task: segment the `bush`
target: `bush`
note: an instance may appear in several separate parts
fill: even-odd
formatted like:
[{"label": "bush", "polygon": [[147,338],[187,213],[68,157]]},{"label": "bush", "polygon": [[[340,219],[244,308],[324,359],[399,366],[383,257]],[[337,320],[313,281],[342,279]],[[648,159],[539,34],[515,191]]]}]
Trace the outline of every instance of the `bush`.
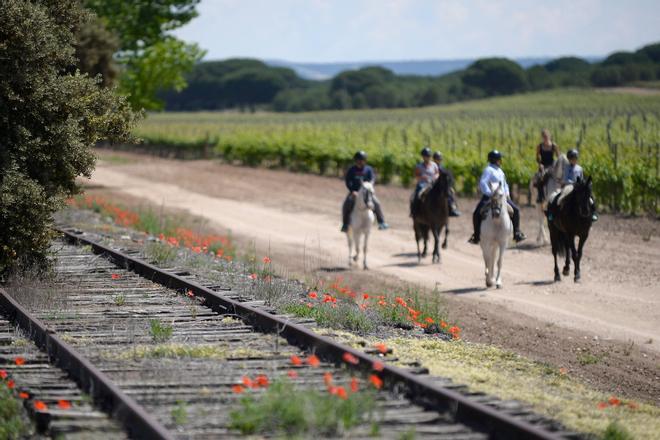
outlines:
[{"label": "bush", "polygon": [[75,180],[78,175],[90,176],[94,163],[94,155],[90,148],[100,139],[119,140],[127,139],[135,117],[124,100],[115,96],[112,90],[99,87],[98,81],[76,71],[73,45],[76,41],[73,31],[92,18],[81,8],[77,0],[35,2],[20,0],[4,1],[0,13],[0,73],[0,143],[3,148],[0,158],[0,218],[3,227],[0,231],[0,275],[20,266],[45,263],[49,242],[49,225],[52,213],[60,206],[64,197],[77,191]]}]

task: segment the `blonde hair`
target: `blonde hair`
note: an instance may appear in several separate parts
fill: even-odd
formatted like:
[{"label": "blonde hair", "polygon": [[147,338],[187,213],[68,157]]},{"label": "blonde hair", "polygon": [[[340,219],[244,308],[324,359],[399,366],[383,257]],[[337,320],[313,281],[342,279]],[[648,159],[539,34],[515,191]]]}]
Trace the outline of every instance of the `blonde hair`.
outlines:
[{"label": "blonde hair", "polygon": [[549,140],[550,139],[552,138],[550,131],[546,128],[541,131],[541,134],[547,136]]}]

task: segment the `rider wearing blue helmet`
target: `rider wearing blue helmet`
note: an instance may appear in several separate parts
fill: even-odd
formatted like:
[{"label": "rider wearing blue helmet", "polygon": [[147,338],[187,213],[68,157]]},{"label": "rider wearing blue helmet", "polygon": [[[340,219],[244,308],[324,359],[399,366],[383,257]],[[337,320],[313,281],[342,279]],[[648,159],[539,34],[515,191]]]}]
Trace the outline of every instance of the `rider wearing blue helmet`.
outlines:
[{"label": "rider wearing blue helmet", "polygon": [[514,212],[512,221],[515,241],[519,242],[527,238],[520,230],[520,214],[519,209],[513,202],[510,197],[509,189],[504,172],[501,168],[502,154],[497,150],[493,150],[487,154],[489,163],[484,170],[480,178],[479,187],[482,197],[477,206],[473,214],[473,222],[474,232],[469,242],[473,244],[478,244],[480,240],[480,227],[482,219],[481,211],[483,206],[488,202],[492,194],[491,183],[501,183],[502,187],[507,198],[507,203],[510,205]]},{"label": "rider wearing blue helmet", "polygon": [[[375,185],[376,176],[372,167],[366,164],[367,158],[367,154],[363,151],[357,151],[354,156],[355,163],[347,172],[345,176],[345,184],[349,192],[342,206],[342,225],[341,232],[347,232],[350,219],[350,215],[353,209],[358,192],[362,186],[362,182],[369,182]],[[374,207],[374,212],[381,230],[388,229],[389,225],[385,221],[381,206],[379,201],[374,195],[373,199]]]}]

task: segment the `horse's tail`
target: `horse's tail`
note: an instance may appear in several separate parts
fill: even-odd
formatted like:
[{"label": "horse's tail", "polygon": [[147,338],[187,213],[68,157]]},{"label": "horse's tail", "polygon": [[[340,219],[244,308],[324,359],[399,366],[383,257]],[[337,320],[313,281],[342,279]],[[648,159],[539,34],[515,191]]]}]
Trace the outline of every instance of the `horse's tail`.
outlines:
[{"label": "horse's tail", "polygon": [[564,257],[566,252],[566,248],[565,244],[566,240],[565,234],[561,231],[554,225],[552,221],[549,221],[548,224],[550,235],[552,251],[560,257]]}]

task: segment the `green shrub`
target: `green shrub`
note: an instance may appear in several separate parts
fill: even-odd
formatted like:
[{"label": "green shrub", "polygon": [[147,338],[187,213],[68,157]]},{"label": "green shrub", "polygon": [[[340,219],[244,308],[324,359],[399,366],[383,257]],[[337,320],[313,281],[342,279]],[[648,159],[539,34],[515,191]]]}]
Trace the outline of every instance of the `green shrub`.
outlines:
[{"label": "green shrub", "polygon": [[26,423],[21,410],[21,406],[18,400],[12,395],[10,390],[0,380],[0,439],[5,439],[10,440],[26,438],[29,431],[29,427]]}]

